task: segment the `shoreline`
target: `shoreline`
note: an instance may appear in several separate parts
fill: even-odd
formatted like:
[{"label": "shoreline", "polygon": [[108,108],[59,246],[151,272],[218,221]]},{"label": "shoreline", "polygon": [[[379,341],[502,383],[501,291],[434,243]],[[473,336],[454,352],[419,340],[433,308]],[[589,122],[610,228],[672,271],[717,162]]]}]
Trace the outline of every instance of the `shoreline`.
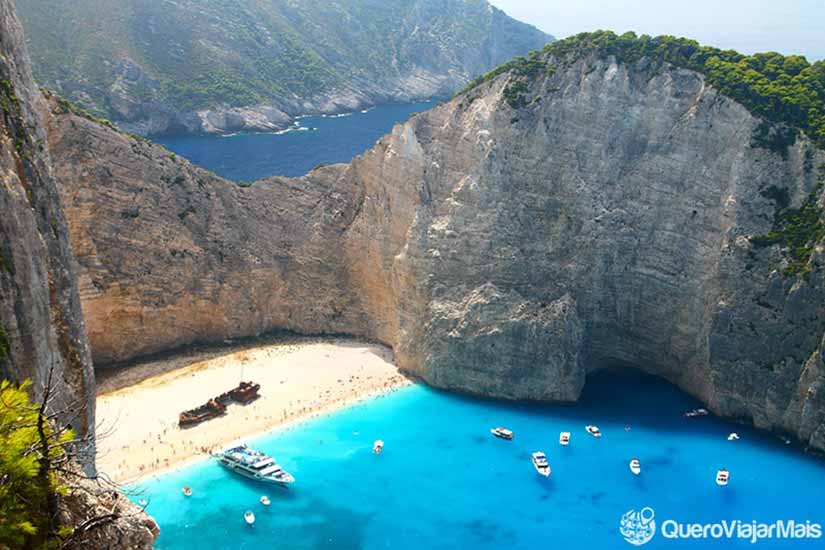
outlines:
[{"label": "shoreline", "polygon": [[[231,348],[223,352],[212,350],[180,357],[170,357],[129,367],[118,373],[110,374],[97,397],[97,405],[100,419],[97,461],[100,473],[118,483],[131,485],[193,464],[208,457],[208,450],[224,447],[236,441],[256,438],[387,395],[413,383],[394,366],[391,349],[380,345],[333,338],[291,338],[286,341],[275,341],[255,347]],[[237,385],[240,378],[261,383],[260,398],[247,405],[230,404],[225,415],[186,429],[177,427],[177,414]]]}]

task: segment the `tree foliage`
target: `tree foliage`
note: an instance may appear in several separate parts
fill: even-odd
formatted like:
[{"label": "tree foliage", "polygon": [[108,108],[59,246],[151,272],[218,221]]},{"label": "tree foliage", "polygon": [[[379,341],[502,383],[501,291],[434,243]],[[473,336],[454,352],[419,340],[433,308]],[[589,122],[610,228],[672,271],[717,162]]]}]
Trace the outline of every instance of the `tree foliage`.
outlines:
[{"label": "tree foliage", "polygon": [[0,548],[37,549],[53,548],[58,546],[58,535],[55,525],[54,509],[50,504],[61,490],[51,464],[59,463],[65,456],[64,445],[73,439],[71,431],[54,432],[39,405],[30,402],[28,392],[31,384],[27,382],[19,386],[0,380]]}]

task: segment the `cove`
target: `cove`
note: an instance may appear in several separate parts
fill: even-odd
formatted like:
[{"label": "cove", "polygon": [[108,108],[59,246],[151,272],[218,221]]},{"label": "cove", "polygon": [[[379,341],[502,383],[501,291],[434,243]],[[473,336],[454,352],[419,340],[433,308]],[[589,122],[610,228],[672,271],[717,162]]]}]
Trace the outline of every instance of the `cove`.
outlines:
[{"label": "cove", "polygon": [[[660,379],[629,373],[602,373],[590,378],[580,403],[565,407],[480,400],[417,386],[247,442],[274,456],[298,481],[288,490],[257,484],[231,475],[210,460],[142,482],[133,498],[149,500],[147,508],[162,528],[157,548],[169,550],[195,547],[202,549],[246,548],[313,549],[421,548],[526,549],[547,548],[584,549],[630,548],[619,532],[620,517],[631,509],[652,508],[660,522],[670,519],[682,523],[805,521],[825,523],[825,510],[820,506],[825,484],[825,464],[766,433],[711,417],[685,419],[681,413],[700,404]],[[659,534],[645,548],[754,548],[748,540],[673,540]],[[759,548],[819,548],[822,540],[763,540]],[[553,471],[549,479],[538,477],[530,464],[531,451],[546,451]],[[488,430],[499,424],[515,430],[514,442],[493,439]],[[731,471],[730,486],[716,487],[715,472],[723,466]],[[599,441],[584,432],[585,424],[598,423],[604,435]],[[628,469],[629,459],[639,457],[643,474],[635,478]],[[387,443],[381,456],[371,454],[372,441],[381,438]],[[252,528],[243,523],[244,510],[254,510],[258,520]],[[570,447],[559,446],[559,431],[572,431]],[[266,509],[257,501],[262,493],[270,496],[273,504]],[[191,486],[195,494],[188,499],[180,493],[183,485]],[[735,429],[741,440],[729,442],[726,435]]]},{"label": "cove", "polygon": [[391,131],[394,124],[406,121],[412,114],[430,109],[435,102],[421,102],[409,104],[388,104],[361,111],[330,116],[311,116],[299,118],[289,130],[275,133],[240,133],[226,136],[210,135],[173,135],[153,136],[153,140],[194,163],[230,180],[251,182],[265,177],[277,175],[294,177],[303,175],[318,165],[346,162],[368,149],[382,136]]}]

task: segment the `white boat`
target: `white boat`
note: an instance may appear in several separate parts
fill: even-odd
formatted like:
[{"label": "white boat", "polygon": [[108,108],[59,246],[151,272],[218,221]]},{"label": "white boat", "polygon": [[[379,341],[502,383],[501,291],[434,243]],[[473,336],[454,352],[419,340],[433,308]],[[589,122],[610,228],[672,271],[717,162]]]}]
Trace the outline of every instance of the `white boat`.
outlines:
[{"label": "white boat", "polygon": [[638,458],[634,458],[630,461],[629,465],[630,471],[635,475],[640,475],[641,471],[641,467],[640,462]]},{"label": "white boat", "polygon": [[733,432],[734,433],[730,433],[727,438],[729,442],[730,441],[735,441],[740,439],[739,435],[737,433]]},{"label": "white boat", "polygon": [[706,416],[710,413],[707,409],[701,408],[697,408],[699,409],[694,409],[683,414],[685,417],[690,418],[701,417]]},{"label": "white boat", "polygon": [[514,440],[514,434],[511,430],[501,427],[497,427],[492,429],[491,428],[491,433],[495,436],[507,440]]},{"label": "white boat", "polygon": [[266,483],[274,483],[283,486],[287,486],[295,481],[294,477],[277,464],[275,459],[259,451],[253,450],[245,445],[241,445],[211,455],[223,466],[231,471],[246,478]]},{"label": "white boat", "polygon": [[537,473],[545,477],[549,477],[551,473],[551,469],[549,463],[545,454],[542,451],[532,452],[532,461]]},{"label": "white boat", "polygon": [[601,438],[602,434],[598,426],[592,425],[587,425],[585,428],[588,433],[590,433],[593,437],[597,438]]},{"label": "white boat", "polygon": [[193,493],[190,487],[186,486],[185,485],[182,489],[182,494],[183,492],[184,496],[188,497],[192,496]]},{"label": "white boat", "polygon": [[729,481],[730,475],[728,470],[724,469],[720,469],[717,473],[716,480],[716,484],[720,486],[727,486]]},{"label": "white boat", "polygon": [[254,524],[256,519],[254,513],[251,511],[246,511],[244,515],[244,519],[247,524],[250,525]]},{"label": "white boat", "polygon": [[383,449],[384,445],[384,444],[383,440],[377,440],[374,442],[373,449],[373,453],[377,455],[381,453]]},{"label": "white boat", "polygon": [[260,500],[261,504],[265,506],[269,506],[271,503],[270,499],[266,495],[262,495],[260,498]]},{"label": "white boat", "polygon": [[564,446],[569,445],[571,434],[570,432],[561,432],[559,438],[559,443]]}]

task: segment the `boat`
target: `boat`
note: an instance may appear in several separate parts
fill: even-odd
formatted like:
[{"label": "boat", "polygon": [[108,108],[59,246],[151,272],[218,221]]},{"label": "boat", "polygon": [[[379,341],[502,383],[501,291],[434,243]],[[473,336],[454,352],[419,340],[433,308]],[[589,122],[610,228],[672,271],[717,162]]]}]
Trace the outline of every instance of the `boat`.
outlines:
[{"label": "boat", "polygon": [[192,496],[193,493],[190,487],[186,486],[185,485],[182,489],[182,494],[183,492],[184,496],[188,497]]},{"label": "boat", "polygon": [[716,480],[716,484],[720,486],[727,486],[729,481],[730,475],[728,470],[724,469],[720,469],[717,473]]},{"label": "boat", "polygon": [[262,495],[260,498],[260,503],[265,506],[269,506],[271,503],[270,499],[266,495]]},{"label": "boat", "polygon": [[684,417],[689,418],[701,417],[709,415],[709,410],[703,408],[699,408],[688,411],[684,413]]},{"label": "boat", "polygon": [[588,433],[590,433],[593,437],[597,438],[601,438],[602,434],[598,426],[592,425],[587,425],[585,428]]},{"label": "boat", "polygon": [[246,511],[244,515],[244,519],[245,521],[248,525],[252,525],[254,524],[256,519],[254,513],[251,511]]},{"label": "boat", "polygon": [[373,453],[377,455],[381,453],[383,449],[384,445],[384,444],[383,440],[377,440],[374,442],[373,449]]},{"label": "boat", "polygon": [[211,419],[222,415],[226,413],[226,405],[214,399],[210,399],[207,403],[196,408],[182,412],[179,416],[179,427],[184,428],[190,427]]},{"label": "boat", "polygon": [[740,439],[739,435],[735,432],[731,433],[730,433],[727,438],[728,441],[733,441],[738,440]]},{"label": "boat", "polygon": [[148,504],[148,500],[144,499],[142,499],[138,501],[138,502],[140,506],[145,508]]},{"label": "boat", "polygon": [[537,472],[541,475],[545,477],[549,477],[551,473],[551,469],[549,463],[545,454],[542,451],[532,452],[532,462]]},{"label": "boat", "polygon": [[630,461],[629,465],[630,471],[635,475],[640,475],[641,471],[641,467],[640,462],[638,458],[634,458]]},{"label": "boat", "polygon": [[559,438],[559,443],[564,446],[569,445],[571,434],[570,432],[561,432]]},{"label": "boat", "polygon": [[225,468],[237,474],[252,480],[268,483],[278,484],[285,487],[295,482],[294,477],[277,464],[275,459],[259,451],[254,450],[245,445],[240,445],[211,455]]},{"label": "boat", "polygon": [[496,437],[507,440],[514,440],[514,434],[511,430],[501,427],[497,427],[492,429],[491,428],[491,433]]}]

